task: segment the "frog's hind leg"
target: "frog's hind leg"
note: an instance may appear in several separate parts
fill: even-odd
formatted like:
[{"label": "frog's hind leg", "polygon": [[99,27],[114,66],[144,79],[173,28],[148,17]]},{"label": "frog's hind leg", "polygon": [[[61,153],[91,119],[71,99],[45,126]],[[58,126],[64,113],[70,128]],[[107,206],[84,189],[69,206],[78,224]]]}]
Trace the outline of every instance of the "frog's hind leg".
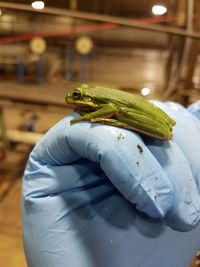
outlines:
[{"label": "frog's hind leg", "polygon": [[[95,118],[90,120],[92,121],[90,122],[97,123],[101,123],[113,126],[122,128],[130,130],[136,132],[138,132],[138,129],[127,124],[123,122],[119,121],[115,119],[109,118]],[[140,133],[146,134],[145,133],[145,132],[140,131]]]},{"label": "frog's hind leg", "polygon": [[98,122],[114,126],[119,127],[125,128],[128,129],[132,128],[125,123],[119,121],[115,119],[109,118],[95,118],[90,120],[92,121],[90,122],[98,123]]},{"label": "frog's hind leg", "polygon": [[144,130],[139,129],[133,126],[127,124],[123,122],[119,121],[115,119],[109,118],[95,118],[91,120],[91,122],[98,123],[98,122],[109,125],[122,128],[127,129],[136,133],[144,135],[149,136],[162,140],[169,140],[165,137],[161,136],[160,135],[149,132],[144,131]]}]

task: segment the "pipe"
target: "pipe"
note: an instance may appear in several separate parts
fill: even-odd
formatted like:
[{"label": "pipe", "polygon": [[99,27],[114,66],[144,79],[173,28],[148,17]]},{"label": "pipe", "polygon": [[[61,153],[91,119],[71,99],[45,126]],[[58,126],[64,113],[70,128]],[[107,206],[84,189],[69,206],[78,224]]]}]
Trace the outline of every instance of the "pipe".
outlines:
[{"label": "pipe", "polygon": [[112,29],[117,27],[117,25],[109,23],[103,23],[99,24],[95,23],[94,24],[84,25],[83,26],[71,27],[65,30],[55,31],[42,32],[34,33],[24,34],[13,36],[11,36],[0,38],[0,44],[12,43],[15,42],[28,41],[34,38],[35,37],[41,37],[45,38],[59,36],[67,36],[86,32],[99,31],[105,30]]}]

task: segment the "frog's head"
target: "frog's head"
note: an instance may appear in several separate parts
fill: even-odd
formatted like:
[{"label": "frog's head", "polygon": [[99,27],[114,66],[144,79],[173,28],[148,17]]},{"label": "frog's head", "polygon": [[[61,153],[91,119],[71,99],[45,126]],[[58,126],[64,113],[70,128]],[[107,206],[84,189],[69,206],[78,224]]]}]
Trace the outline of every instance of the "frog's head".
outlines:
[{"label": "frog's head", "polygon": [[69,92],[65,98],[65,102],[68,104],[79,107],[87,107],[96,108],[98,107],[97,102],[96,104],[93,98],[92,98],[88,92],[90,88],[88,85],[84,84],[79,87],[76,88]]}]

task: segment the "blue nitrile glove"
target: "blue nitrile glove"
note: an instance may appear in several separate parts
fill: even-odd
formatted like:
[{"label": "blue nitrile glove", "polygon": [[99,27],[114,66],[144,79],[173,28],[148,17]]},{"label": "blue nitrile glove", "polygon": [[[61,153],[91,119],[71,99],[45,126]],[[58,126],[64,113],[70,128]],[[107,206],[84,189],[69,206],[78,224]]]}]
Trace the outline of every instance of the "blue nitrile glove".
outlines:
[{"label": "blue nitrile glove", "polygon": [[198,101],[197,101],[188,107],[188,111],[198,118],[199,120],[200,118],[200,100]]},{"label": "blue nitrile glove", "polygon": [[[200,137],[200,128],[199,121],[185,109],[181,106],[173,103],[167,104],[156,102],[177,121],[174,131],[173,141],[159,141],[152,138],[142,138],[137,134],[120,128],[98,124],[78,123],[71,126],[69,122],[77,113],[64,119],[52,128],[36,146],[30,155],[25,172],[23,186],[23,230],[26,255],[29,267],[111,267],[132,267],[137,266],[144,267],[168,267],[187,266],[200,245],[199,231],[200,226],[195,227],[200,219],[200,200],[199,193],[200,177],[198,148]],[[187,233],[177,232],[192,230]]]}]

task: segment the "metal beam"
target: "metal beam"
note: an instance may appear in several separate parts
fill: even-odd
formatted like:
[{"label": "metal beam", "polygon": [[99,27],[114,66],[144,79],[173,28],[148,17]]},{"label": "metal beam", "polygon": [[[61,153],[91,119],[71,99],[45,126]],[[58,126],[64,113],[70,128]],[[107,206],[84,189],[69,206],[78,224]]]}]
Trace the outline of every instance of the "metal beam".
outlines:
[{"label": "metal beam", "polygon": [[36,10],[35,10],[29,5],[24,4],[10,3],[0,2],[0,7],[3,8],[33,12],[41,13],[45,14],[57,15],[66,16],[79,19],[91,20],[101,22],[106,22],[129,27],[135,28],[152,31],[181,36],[194,38],[196,39],[200,39],[200,33],[190,30],[186,30],[175,27],[158,25],[154,25],[148,24],[138,23],[138,21],[134,21],[131,19],[124,18],[98,14],[86,12],[77,11],[73,10],[65,10],[57,8],[45,7],[45,9],[40,11]]}]

